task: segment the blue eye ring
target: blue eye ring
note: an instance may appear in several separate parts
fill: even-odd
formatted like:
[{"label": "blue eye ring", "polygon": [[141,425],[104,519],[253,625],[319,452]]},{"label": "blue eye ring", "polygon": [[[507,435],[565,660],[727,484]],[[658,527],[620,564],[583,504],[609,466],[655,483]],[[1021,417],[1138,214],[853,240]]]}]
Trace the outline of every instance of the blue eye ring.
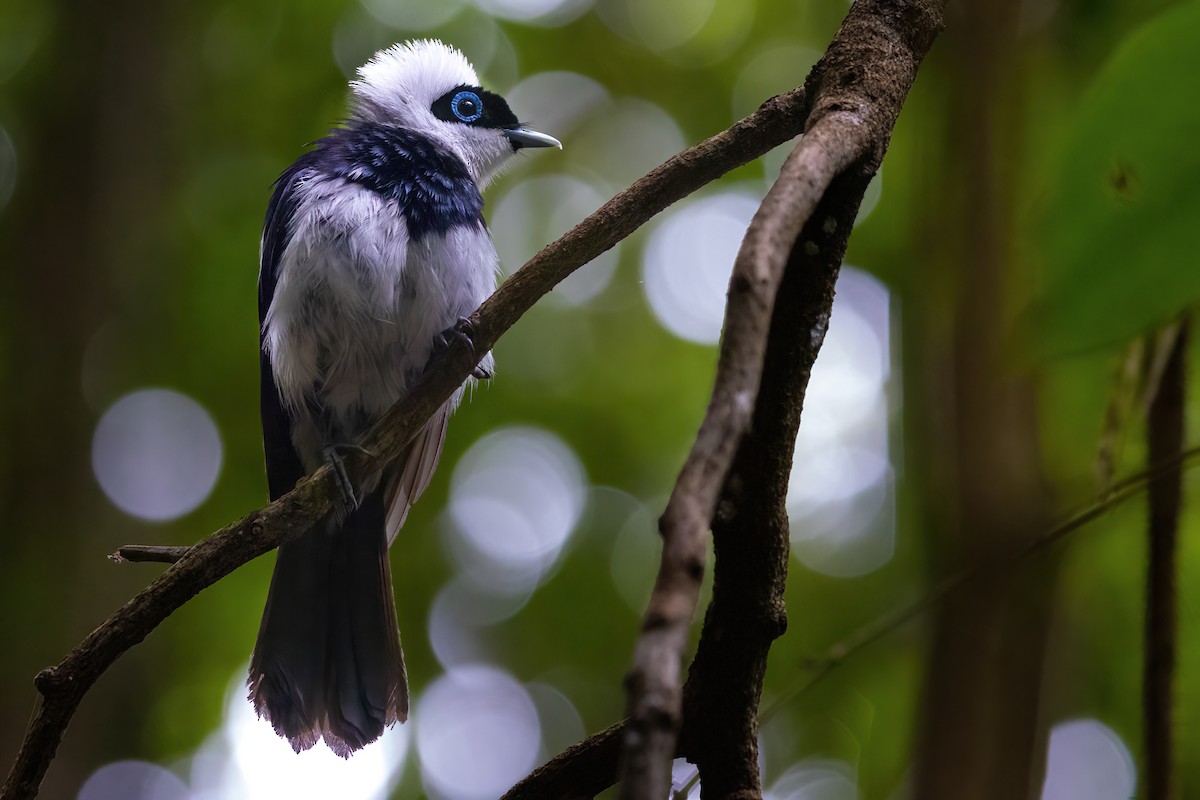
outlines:
[{"label": "blue eye ring", "polygon": [[[481,99],[475,92],[467,91],[461,91],[455,95],[451,101],[450,106],[452,112],[460,121],[468,123],[473,122],[481,118],[483,114],[483,104]],[[464,113],[460,106],[465,101],[469,101],[468,108],[470,103],[474,103],[474,111],[470,113]]]}]

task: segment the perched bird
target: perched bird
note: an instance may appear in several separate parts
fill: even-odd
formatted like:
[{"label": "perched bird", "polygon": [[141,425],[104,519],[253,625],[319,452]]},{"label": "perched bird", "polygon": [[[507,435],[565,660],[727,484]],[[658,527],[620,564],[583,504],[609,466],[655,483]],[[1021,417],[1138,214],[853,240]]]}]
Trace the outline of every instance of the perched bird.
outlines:
[{"label": "perched bird", "polygon": [[[413,41],[378,52],[351,83],[350,116],[287,169],[275,184],[262,235],[259,293],[261,332],[261,410],[270,498],[286,494],[302,476],[330,462],[343,490],[345,509],[299,539],[280,547],[249,673],[249,699],[298,753],[321,740],[343,758],[379,737],[387,725],[407,718],[409,698],[390,575],[388,548],[437,466],[449,417],[462,395],[461,387],[418,434],[401,465],[372,486],[351,486],[340,453],[353,445],[381,415],[409,389],[438,347],[495,288],[498,258],[483,218],[481,190],[517,149],[561,145],[555,138],[523,127],[503,98],[480,87],[475,71],[459,51],[436,41]],[[491,377],[491,353],[476,368],[475,378]]]}]

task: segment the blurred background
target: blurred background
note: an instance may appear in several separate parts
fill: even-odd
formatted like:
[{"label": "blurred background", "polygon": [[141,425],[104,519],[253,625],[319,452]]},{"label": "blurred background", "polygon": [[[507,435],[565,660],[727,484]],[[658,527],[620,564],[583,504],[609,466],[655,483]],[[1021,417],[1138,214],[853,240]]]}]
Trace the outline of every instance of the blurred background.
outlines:
[{"label": "blurred background", "polygon": [[[1019,584],[983,595],[1023,598],[1017,614],[969,591],[861,650],[807,691],[811,662],[866,623],[919,598],[960,563],[1024,540],[1093,500],[1104,481],[1143,468],[1143,416],[1137,402],[1119,403],[1128,344],[1198,297],[1195,246],[1181,232],[1196,208],[1171,195],[1154,215],[1127,219],[1087,170],[1112,136],[1134,136],[1142,149],[1118,164],[1117,194],[1147,195],[1197,184],[1195,102],[1182,77],[1135,81],[1108,60],[1125,47],[1158,54],[1198,16],[1164,0],[1024,0],[955,8],[909,99],[853,231],[829,332],[809,388],[788,499],[793,528],[788,633],[772,649],[761,736],[764,786],[772,800],[902,798],[940,763],[963,763],[953,741],[1001,746],[967,734],[946,709],[1013,707],[1032,717],[1021,731],[1041,798],[1130,798],[1139,792],[1145,505],[1138,499],[1022,564]],[[124,543],[188,544],[263,504],[266,496],[258,417],[256,284],[259,230],[273,179],[343,115],[347,80],[381,46],[422,35],[457,44],[522,119],[564,141],[564,151],[527,154],[487,192],[487,214],[507,273],[653,166],[803,81],[849,6],[808,0],[301,0],[295,3],[6,0],[0,4],[0,546],[0,757],[7,771],[34,703],[32,680],[162,569],[155,564],[114,565],[104,557]],[[412,720],[346,763],[320,748],[296,757],[249,709],[243,684],[274,556],[250,563],[189,603],[102,677],[80,707],[43,787],[45,798],[180,800],[286,797],[494,798],[548,756],[623,716],[622,680],[660,552],[655,524],[708,401],[730,265],[748,221],[783,161],[785,146],[678,204],[546,296],[497,346],[498,375],[455,415],[439,472],[391,551],[400,622],[415,700]],[[1200,788],[1200,548],[1192,509],[1184,516],[1177,732],[1181,783]],[[963,629],[1005,631],[986,648],[963,655]]]}]

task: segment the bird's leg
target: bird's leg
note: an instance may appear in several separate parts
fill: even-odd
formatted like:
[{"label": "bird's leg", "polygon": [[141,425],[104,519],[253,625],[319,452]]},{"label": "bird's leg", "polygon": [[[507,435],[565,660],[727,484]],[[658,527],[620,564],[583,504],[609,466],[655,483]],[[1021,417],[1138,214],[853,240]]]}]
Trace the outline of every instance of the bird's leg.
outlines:
[{"label": "bird's leg", "polygon": [[374,459],[374,454],[357,445],[351,444],[335,444],[324,447],[325,459],[331,470],[341,495],[341,499],[347,513],[357,510],[361,503],[361,499],[355,489],[340,450],[353,450]]},{"label": "bird's leg", "polygon": [[[449,348],[455,340],[461,340],[474,351],[474,344],[472,336],[473,328],[471,321],[465,317],[459,317],[456,323],[435,336],[433,352],[435,356]],[[472,376],[480,380],[490,380],[493,376],[492,372],[480,364],[476,365],[472,372]]]}]

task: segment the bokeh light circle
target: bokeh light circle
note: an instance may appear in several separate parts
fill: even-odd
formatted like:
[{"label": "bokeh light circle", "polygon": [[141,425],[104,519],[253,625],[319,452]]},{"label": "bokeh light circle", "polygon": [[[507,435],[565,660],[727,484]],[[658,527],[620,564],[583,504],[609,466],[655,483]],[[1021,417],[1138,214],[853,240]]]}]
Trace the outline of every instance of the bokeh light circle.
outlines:
[{"label": "bokeh light circle", "polygon": [[642,269],[646,296],[654,315],[667,330],[683,339],[704,344],[719,342],[730,273],[742,239],[761,200],[747,193],[727,192],[691,202],[671,214],[652,232],[644,252]]},{"label": "bokeh light circle", "polygon": [[179,392],[163,389],[144,389],[122,396],[101,417],[93,436],[92,463],[95,476],[108,498],[126,513],[149,520],[169,520],[189,512],[206,499],[215,484],[222,463],[222,445],[217,428],[208,412],[195,401]]},{"label": "bokeh light circle", "polygon": [[421,31],[430,30],[446,24],[462,10],[464,0],[438,0],[438,2],[411,2],[411,0],[360,0],[363,8],[380,22],[390,27],[402,30]]},{"label": "bokeh light circle", "polygon": [[1136,796],[1137,774],[1134,760],[1127,745],[1110,727],[1095,719],[1076,719],[1059,723],[1052,728],[1049,739],[1046,773],[1040,800],[1125,800]]},{"label": "bokeh light circle", "polygon": [[890,368],[890,297],[886,286],[867,273],[848,266],[842,269],[836,288],[834,304],[824,342],[811,372],[794,453],[787,498],[794,556],[812,570],[841,578],[863,575],[887,563],[894,554],[895,528],[893,494],[894,479],[889,452],[890,411],[887,391]]},{"label": "bokeh light circle", "polygon": [[[508,272],[518,267],[531,257],[547,243],[556,239],[600,206],[608,198],[599,189],[577,178],[564,175],[547,175],[533,178],[518,184],[501,198],[492,217],[491,229],[502,264]],[[616,269],[621,248],[618,244],[572,274],[554,288],[549,297],[562,305],[579,306],[591,300],[607,287]]]},{"label": "bokeh light circle", "polygon": [[804,760],[792,767],[773,783],[770,788],[763,796],[764,800],[858,800],[859,796],[853,767],[840,760],[811,758]]},{"label": "bokeh light circle", "polygon": [[520,426],[495,430],[472,445],[455,466],[451,482],[449,513],[456,534],[456,556],[476,581],[492,590],[510,593],[527,592],[555,561],[585,509],[587,477],[575,453],[558,436],[542,429]]},{"label": "bokeh light circle", "polygon": [[191,795],[187,786],[181,778],[163,767],[149,762],[133,760],[126,760],[107,764],[99,768],[87,779],[76,796],[76,800],[191,800]]},{"label": "bokeh light circle", "polygon": [[429,789],[450,800],[493,800],[536,766],[541,738],[537,708],[525,688],[507,673],[495,667],[477,664],[453,668],[433,682],[420,698],[416,715],[416,740],[423,779]]},{"label": "bokeh light circle", "polygon": [[[209,787],[217,797],[262,800],[282,797],[291,800],[318,800],[335,797],[383,800],[398,779],[405,763],[410,729],[405,724],[388,727],[380,739],[357,752],[349,759],[339,758],[323,742],[297,755],[286,740],[277,735],[267,721],[258,718],[246,697],[245,670],[234,676],[226,702],[223,741],[209,748],[215,756],[209,763],[224,762],[218,785]],[[205,782],[211,781],[213,776],[205,775]]]},{"label": "bokeh light circle", "polygon": [[475,0],[475,4],[483,11],[494,16],[523,23],[553,26],[566,24],[587,11],[591,4],[591,0]]}]

